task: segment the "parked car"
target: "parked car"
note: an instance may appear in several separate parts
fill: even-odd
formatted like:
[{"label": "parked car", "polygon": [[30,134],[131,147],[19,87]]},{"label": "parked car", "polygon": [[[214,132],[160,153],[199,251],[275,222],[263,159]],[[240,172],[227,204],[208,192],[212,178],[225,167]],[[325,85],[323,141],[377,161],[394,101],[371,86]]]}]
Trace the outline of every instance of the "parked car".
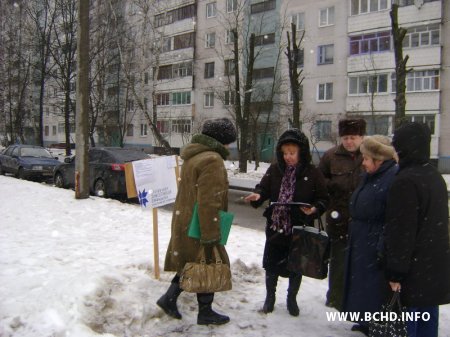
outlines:
[{"label": "parked car", "polygon": [[48,150],[40,146],[26,145],[11,145],[4,150],[0,155],[0,174],[11,173],[21,179],[47,179],[52,178],[54,169],[60,162],[55,158],[51,154]]},{"label": "parked car", "polygon": [[[90,180],[89,184],[91,193],[98,196],[107,197],[119,196],[123,198],[126,194],[125,175],[125,163],[131,162],[136,160],[147,159],[151,157],[141,150],[130,148],[121,148],[103,147],[101,148],[91,148],[88,153],[89,157],[89,170]],[[54,182],[57,187],[64,188],[74,188],[75,164],[75,156],[64,160],[65,161],[56,167],[54,173]]]}]

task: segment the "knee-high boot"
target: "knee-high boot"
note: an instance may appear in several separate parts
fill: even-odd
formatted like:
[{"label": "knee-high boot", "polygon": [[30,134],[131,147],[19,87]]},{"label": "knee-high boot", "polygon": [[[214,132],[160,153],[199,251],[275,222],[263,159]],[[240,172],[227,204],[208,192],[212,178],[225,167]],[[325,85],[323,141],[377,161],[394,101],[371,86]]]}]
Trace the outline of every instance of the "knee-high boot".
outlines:
[{"label": "knee-high boot", "polygon": [[197,293],[197,297],[199,308],[198,316],[197,320],[197,324],[202,325],[209,325],[207,324],[219,325],[227,323],[231,320],[227,315],[222,315],[212,310],[212,304],[214,297],[214,293]]},{"label": "knee-high boot", "polygon": [[287,308],[291,316],[299,316],[299,308],[296,299],[300,286],[302,278],[302,275],[296,274],[291,274],[289,277],[289,284],[287,298]]},{"label": "knee-high boot", "polygon": [[267,272],[266,273],[265,279],[266,289],[266,296],[264,304],[262,310],[265,314],[270,313],[274,310],[274,306],[276,298],[276,290],[278,279],[278,275]]},{"label": "knee-high boot", "polygon": [[177,319],[181,319],[182,317],[178,310],[177,305],[177,300],[179,296],[183,290],[179,287],[179,276],[176,275],[172,281],[168,289],[165,294],[158,299],[157,304],[159,307],[163,309],[166,314],[172,317]]}]

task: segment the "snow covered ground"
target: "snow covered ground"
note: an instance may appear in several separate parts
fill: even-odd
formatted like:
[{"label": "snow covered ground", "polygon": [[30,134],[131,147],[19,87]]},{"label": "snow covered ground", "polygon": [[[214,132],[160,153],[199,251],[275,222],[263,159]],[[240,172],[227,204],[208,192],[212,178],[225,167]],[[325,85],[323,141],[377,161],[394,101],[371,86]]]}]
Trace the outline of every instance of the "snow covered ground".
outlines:
[{"label": "snow covered ground", "polygon": [[[154,278],[152,221],[151,212],[144,212],[136,205],[94,197],[83,200],[74,200],[74,192],[34,182],[23,181],[7,176],[0,177],[0,337],[42,337],[145,336],[234,336],[358,337],[363,335],[350,331],[352,323],[327,320],[327,314],[335,312],[324,305],[327,282],[304,278],[298,298],[301,312],[299,317],[290,317],[285,306],[287,279],[282,279],[278,287],[276,308],[272,314],[266,315],[258,312],[262,305],[265,293],[263,270],[261,264],[264,241],[264,232],[233,226],[227,246],[232,263],[233,290],[217,294],[213,305],[216,310],[231,317],[231,323],[218,327],[200,326],[196,324],[197,305],[194,294],[182,293],[178,303],[183,320],[168,318],[154,303],[166,291],[173,274],[162,272],[159,281]],[[159,253],[161,267],[169,238],[171,213],[160,208],[158,212],[159,226]],[[440,307],[440,337],[450,337],[450,305]],[[260,178],[263,169],[244,176],[237,174],[233,178],[248,180]]]}]

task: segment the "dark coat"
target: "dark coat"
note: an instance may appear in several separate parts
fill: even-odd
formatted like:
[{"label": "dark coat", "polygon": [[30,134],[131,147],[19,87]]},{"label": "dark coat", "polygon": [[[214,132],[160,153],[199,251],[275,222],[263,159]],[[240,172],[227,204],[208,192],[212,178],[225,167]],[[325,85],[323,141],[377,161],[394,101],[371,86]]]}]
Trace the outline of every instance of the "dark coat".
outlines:
[{"label": "dark coat", "polygon": [[385,223],[385,211],[388,191],[397,171],[398,167],[393,159],[383,163],[377,171],[372,174],[365,173],[360,184],[353,194],[350,203],[350,209],[351,221],[349,225],[349,235],[348,248],[346,253],[345,286],[343,311],[360,312],[373,312],[380,311],[381,306],[384,302],[388,284],[385,279],[383,270],[378,260],[383,251],[383,230]]},{"label": "dark coat", "polygon": [[[308,139],[299,131],[295,129],[291,129],[284,133],[280,138],[277,145],[277,163],[272,164],[268,169],[260,182],[255,188],[254,192],[261,195],[260,199],[251,203],[254,208],[258,207],[268,200],[272,202],[278,201],[279,194],[282,180],[286,167],[281,150],[281,145],[288,143],[297,143],[300,147],[300,160],[296,169],[296,181],[293,201],[309,203],[313,205],[317,208],[318,212],[315,216],[307,216],[297,207],[291,207],[291,222],[293,226],[305,224],[312,225],[315,217],[323,213],[326,209],[328,202],[328,194],[326,188],[324,177],[320,171],[310,163],[311,158],[310,156]],[[292,236],[284,233],[279,233],[270,229],[273,207],[267,207],[263,215],[267,218],[266,229],[266,241],[263,259],[263,267],[268,271],[285,277],[289,276],[289,272],[286,267]]]},{"label": "dark coat", "polygon": [[[211,137],[204,135],[195,135],[190,143],[181,151],[181,156],[184,161],[182,166],[177,196],[175,201],[171,227],[171,236],[165,259],[164,270],[180,272],[186,263],[196,261],[201,243],[214,243],[220,240],[219,214],[219,210],[227,210],[228,200],[228,176],[223,161],[228,154],[228,150],[220,143]],[[200,241],[187,236],[188,226],[191,219],[195,202],[198,202],[198,209],[201,237]],[[223,262],[229,264],[229,259],[224,246],[218,244],[218,250]],[[206,254],[210,254],[209,248]]]},{"label": "dark coat", "polygon": [[450,255],[448,217],[448,196],[445,182],[440,173],[428,162],[429,156],[430,136],[429,132],[419,124],[411,123],[400,128],[394,133],[393,144],[399,156],[399,171],[393,182],[389,192],[386,213],[385,242],[386,252],[386,275],[388,280],[401,283],[401,300],[407,306],[430,306],[450,303]]},{"label": "dark coat", "polygon": [[[322,172],[326,180],[327,187],[330,197],[330,204],[327,210],[327,232],[333,240],[346,238],[348,233],[349,211],[348,207],[351,196],[353,192],[358,185],[363,171],[362,166],[362,156],[359,150],[354,154],[350,153],[341,144],[326,151],[319,164],[319,168]],[[332,212],[338,216],[334,218],[332,216]]]}]

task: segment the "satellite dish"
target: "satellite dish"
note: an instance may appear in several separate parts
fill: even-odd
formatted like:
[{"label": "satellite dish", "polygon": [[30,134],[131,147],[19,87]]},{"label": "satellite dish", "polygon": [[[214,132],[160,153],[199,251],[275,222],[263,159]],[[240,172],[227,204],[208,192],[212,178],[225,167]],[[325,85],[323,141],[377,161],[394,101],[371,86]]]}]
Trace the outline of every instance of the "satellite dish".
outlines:
[{"label": "satellite dish", "polygon": [[415,6],[419,9],[423,6],[424,2],[424,0],[414,0],[414,2]]}]

